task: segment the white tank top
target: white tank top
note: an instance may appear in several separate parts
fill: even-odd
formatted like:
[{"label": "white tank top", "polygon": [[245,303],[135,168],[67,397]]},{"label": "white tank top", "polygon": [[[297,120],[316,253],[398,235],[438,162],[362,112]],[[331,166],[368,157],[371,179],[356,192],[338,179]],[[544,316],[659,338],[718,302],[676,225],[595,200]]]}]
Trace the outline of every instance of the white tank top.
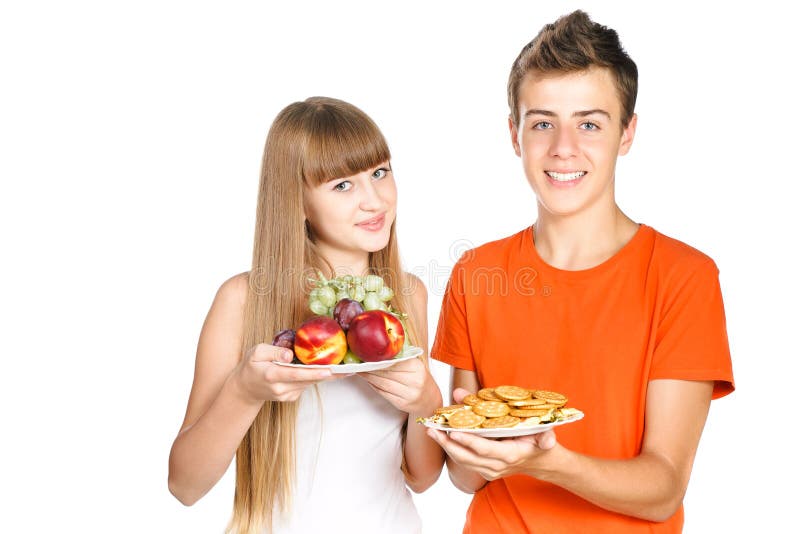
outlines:
[{"label": "white tank top", "polygon": [[313,387],[306,390],[301,397],[296,428],[297,462],[291,511],[275,519],[274,534],[344,533],[417,534],[421,532],[421,522],[400,468],[402,458],[401,429],[408,415],[395,408],[372,389],[367,382],[357,376],[350,376],[318,385],[319,396]]}]

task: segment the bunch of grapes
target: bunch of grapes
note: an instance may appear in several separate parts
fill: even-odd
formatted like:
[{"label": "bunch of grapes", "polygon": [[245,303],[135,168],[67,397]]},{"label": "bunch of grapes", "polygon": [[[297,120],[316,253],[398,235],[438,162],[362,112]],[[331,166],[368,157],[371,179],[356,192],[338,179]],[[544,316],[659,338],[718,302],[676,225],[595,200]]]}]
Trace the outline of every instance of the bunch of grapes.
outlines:
[{"label": "bunch of grapes", "polygon": [[[308,363],[312,361],[323,360],[329,356],[325,351],[315,351],[310,349],[319,345],[309,341],[310,337],[321,337],[327,340],[337,331],[341,339],[342,353],[339,360],[332,357],[327,360],[336,363],[359,363],[363,361],[351,351],[345,336],[359,316],[365,317],[364,312],[379,311],[378,315],[391,313],[400,324],[398,340],[401,336],[403,347],[410,346],[409,337],[405,335],[407,314],[393,310],[390,302],[395,295],[394,291],[377,275],[358,276],[344,275],[329,280],[319,271],[318,278],[309,280],[314,286],[310,292],[308,300],[308,308],[317,316],[305,322],[297,331],[290,329],[281,330],[274,338],[272,344],[291,350],[295,355],[294,363]],[[378,361],[378,355],[382,358],[385,347],[362,349],[361,354],[370,361]],[[299,337],[304,341],[300,345],[308,345],[305,349],[304,356],[298,357],[298,350]],[[395,350],[389,356],[397,357],[403,353]],[[384,326],[383,334],[388,334],[383,319],[380,324]]]},{"label": "bunch of grapes", "polygon": [[402,315],[393,311],[389,303],[395,294],[391,287],[387,286],[382,277],[375,275],[357,276],[345,275],[330,279],[326,279],[320,272],[319,279],[311,279],[315,286],[310,292],[308,305],[313,314],[333,316],[335,307],[341,300],[349,299],[360,303],[364,310],[382,310],[398,316]]}]

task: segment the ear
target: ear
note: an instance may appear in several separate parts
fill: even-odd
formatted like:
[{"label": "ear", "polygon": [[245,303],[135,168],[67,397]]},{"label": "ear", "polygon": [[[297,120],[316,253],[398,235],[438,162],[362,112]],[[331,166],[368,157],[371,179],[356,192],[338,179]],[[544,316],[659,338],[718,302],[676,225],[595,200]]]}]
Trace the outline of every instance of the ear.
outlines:
[{"label": "ear", "polygon": [[518,138],[518,129],[513,120],[509,114],[508,120],[508,124],[511,137],[512,145],[517,156],[521,158],[521,152],[519,143]]},{"label": "ear", "polygon": [[638,116],[634,113],[627,127],[623,131],[620,146],[617,154],[620,156],[627,154],[630,149],[634,139]]}]

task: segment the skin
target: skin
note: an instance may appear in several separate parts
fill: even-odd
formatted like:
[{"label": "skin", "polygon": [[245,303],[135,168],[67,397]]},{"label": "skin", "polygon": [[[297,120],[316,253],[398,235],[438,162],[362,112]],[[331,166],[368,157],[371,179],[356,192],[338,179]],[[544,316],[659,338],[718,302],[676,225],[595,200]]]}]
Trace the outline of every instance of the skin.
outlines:
[{"label": "skin", "polygon": [[[628,152],[633,141],[637,120],[635,116],[624,129],[621,125],[621,103],[609,72],[598,67],[578,73],[538,76],[529,73],[519,89],[520,125],[508,120],[513,149],[521,160],[526,177],[539,200],[535,239],[538,254],[548,263],[563,270],[578,270],[593,267],[613,256],[635,233],[638,227],[617,206],[614,195],[615,158]],[[597,459],[560,446],[555,431],[511,439],[493,440],[460,433],[449,434],[431,429],[426,432],[446,450],[448,470],[455,487],[472,494],[491,480],[519,473],[556,484],[605,509],[652,521],[664,521],[673,515],[682,503],[711,399],[713,383],[709,381],[652,380],[647,387],[644,440],[640,454],[628,460]],[[452,402],[460,402],[467,393],[481,388],[476,372],[453,368],[451,376]],[[571,184],[555,183],[546,171],[586,172],[581,179]]]},{"label": "skin", "polygon": [[[212,488],[224,474],[234,457],[240,443],[265,401],[295,401],[310,385],[339,378],[326,369],[283,367],[272,363],[276,361],[291,362],[291,351],[267,344],[253,346],[240,360],[240,345],[243,333],[243,312],[248,286],[248,274],[242,273],[225,282],[218,291],[202,329],[198,346],[194,380],[184,421],[172,448],[169,461],[169,490],[185,505],[193,504]],[[386,163],[350,177],[335,180],[304,191],[305,210],[320,253],[340,273],[365,274],[368,270],[368,253],[386,247],[396,208],[396,189],[389,165]],[[390,370],[362,375],[376,391],[396,407],[413,417],[430,412],[441,404],[441,395],[425,365],[419,358],[401,362]],[[436,481],[443,465],[443,452],[436,443],[410,423],[404,451],[407,464],[407,482],[413,491],[422,492]],[[416,319],[423,347],[427,347],[427,293],[418,279],[408,274],[413,291],[411,316]],[[383,228],[376,232],[367,231],[358,224],[382,215],[386,218]]]}]

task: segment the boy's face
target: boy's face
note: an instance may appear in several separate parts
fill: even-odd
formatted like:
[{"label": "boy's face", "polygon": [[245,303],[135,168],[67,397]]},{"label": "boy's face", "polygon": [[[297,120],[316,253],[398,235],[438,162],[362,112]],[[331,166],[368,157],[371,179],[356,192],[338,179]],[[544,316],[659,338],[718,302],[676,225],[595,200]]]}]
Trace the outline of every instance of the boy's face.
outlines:
[{"label": "boy's face", "polygon": [[614,176],[617,156],[627,154],[635,134],[636,115],[623,131],[621,125],[622,106],[611,74],[608,69],[593,67],[577,73],[541,75],[528,73],[519,88],[518,99],[520,124],[516,125],[509,119],[512,141],[516,154],[521,157],[525,173],[542,207],[550,213],[564,216],[614,207]]}]

